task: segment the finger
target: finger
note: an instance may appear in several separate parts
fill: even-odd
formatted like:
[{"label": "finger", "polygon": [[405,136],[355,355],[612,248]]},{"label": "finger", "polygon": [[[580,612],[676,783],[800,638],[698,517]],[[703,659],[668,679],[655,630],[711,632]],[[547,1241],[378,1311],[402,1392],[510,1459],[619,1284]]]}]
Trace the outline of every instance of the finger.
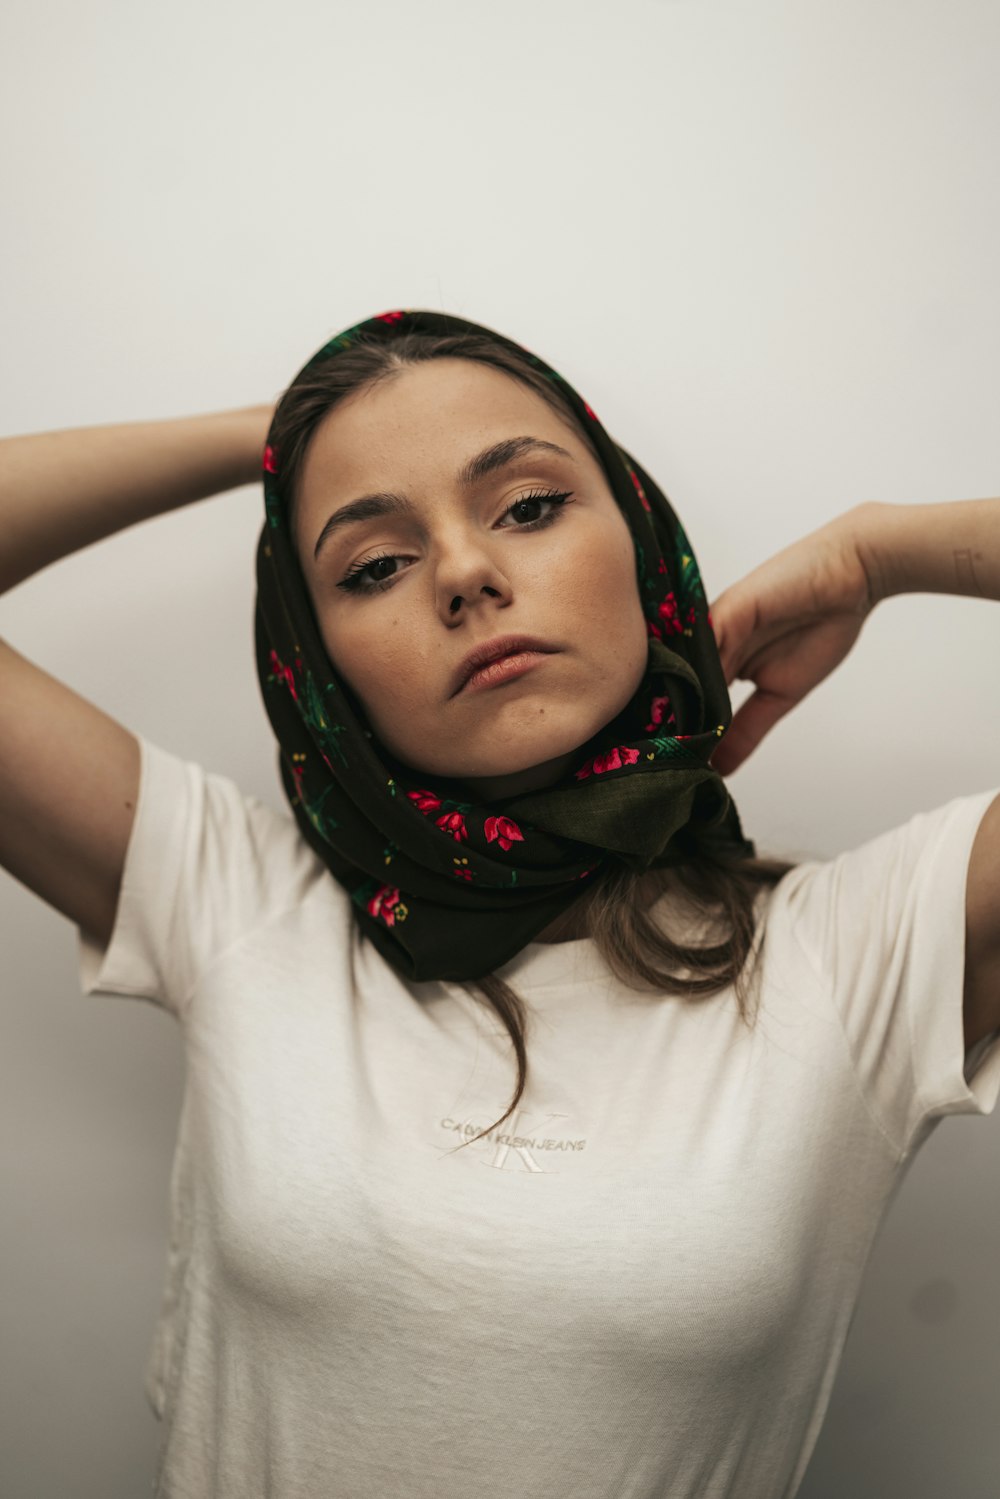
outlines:
[{"label": "finger", "polygon": [[712,766],[723,775],[730,775],[744,763],[767,734],[792,706],[791,700],[778,694],[757,689],[738,710],[711,761]]},{"label": "finger", "polygon": [[731,684],[754,647],[753,637],[757,624],[757,611],[753,595],[737,584],[724,591],[710,606],[710,617],[727,685]]}]

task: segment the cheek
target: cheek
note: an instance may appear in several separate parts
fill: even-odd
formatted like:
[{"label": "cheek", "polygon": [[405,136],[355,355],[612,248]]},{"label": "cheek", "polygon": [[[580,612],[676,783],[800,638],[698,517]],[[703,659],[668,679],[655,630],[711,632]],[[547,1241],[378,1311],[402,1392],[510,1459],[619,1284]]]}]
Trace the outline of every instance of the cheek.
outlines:
[{"label": "cheek", "polygon": [[338,621],[335,627],[328,622],[323,623],[321,634],[325,648],[335,671],[367,708],[370,699],[378,696],[382,665],[383,648],[378,638],[378,632],[362,619],[348,617]]},{"label": "cheek", "polygon": [[391,617],[376,618],[376,611],[357,610],[358,617],[338,621],[336,627],[326,623],[321,632],[324,645],[336,672],[358,699],[374,727],[384,727],[388,718],[396,723],[405,722],[419,710],[421,701],[412,645],[412,631],[405,629],[405,621]]},{"label": "cheek", "polygon": [[644,637],[646,633],[637,580],[635,552],[630,534],[620,520],[599,528],[589,540],[589,546],[578,556],[577,565],[567,574],[567,585],[572,591],[582,619],[589,620],[606,634],[609,640],[620,644],[636,633]]},{"label": "cheek", "polygon": [[608,546],[602,559],[599,585],[595,587],[591,617],[591,645],[610,681],[627,699],[637,688],[648,663],[649,635],[642,607],[636,570],[635,552],[630,532],[623,537],[608,538]]}]

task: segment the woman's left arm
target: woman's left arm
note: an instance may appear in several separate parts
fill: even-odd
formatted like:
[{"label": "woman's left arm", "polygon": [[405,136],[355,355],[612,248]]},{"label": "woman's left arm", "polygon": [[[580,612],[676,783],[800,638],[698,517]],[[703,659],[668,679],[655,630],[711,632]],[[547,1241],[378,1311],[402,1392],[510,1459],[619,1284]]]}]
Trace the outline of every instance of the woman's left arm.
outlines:
[{"label": "woman's left arm", "polygon": [[[738,711],[712,762],[723,775],[730,774],[750,755],[773,725],[834,669],[850,651],[870,611],[887,597],[906,592],[947,593],[1000,601],[1000,499],[987,499],[927,505],[862,504],[788,547],[725,591],[712,605],[712,620],[728,684],[737,679],[752,680],[756,689]],[[967,1047],[1000,1027],[1000,796],[994,800],[980,824],[970,857],[966,902],[965,1038]]]}]

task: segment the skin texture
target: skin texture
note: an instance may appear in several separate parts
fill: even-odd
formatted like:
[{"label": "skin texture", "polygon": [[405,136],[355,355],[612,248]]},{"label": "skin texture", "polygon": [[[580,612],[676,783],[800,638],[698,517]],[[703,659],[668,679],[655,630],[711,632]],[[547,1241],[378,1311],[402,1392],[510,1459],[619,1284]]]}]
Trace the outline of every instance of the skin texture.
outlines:
[{"label": "skin texture", "polygon": [[[632,537],[595,457],[577,431],[531,390],[500,371],[459,359],[441,359],[402,370],[340,403],[318,427],[303,463],[294,518],[296,544],[324,644],[338,671],[361,701],[373,731],[400,761],[426,773],[458,779],[482,800],[505,797],[547,786],[572,765],[578,748],[623,709],[638,687],[646,667],[648,636],[640,602]],[[537,636],[558,650],[516,680],[452,696],[453,674],[470,648],[515,631]],[[462,465],[490,444],[526,434],[567,448],[571,459],[530,454],[465,490],[456,477]],[[330,514],[372,490],[406,494],[416,513],[368,520],[333,533],[315,561],[312,550]],[[396,560],[368,570],[357,593],[337,586],[352,567],[389,553]],[[510,510],[515,503],[538,490],[570,495],[563,505],[535,500]],[[391,575],[385,590],[366,592],[365,586]],[[553,515],[553,522],[533,529],[529,523]]]}]

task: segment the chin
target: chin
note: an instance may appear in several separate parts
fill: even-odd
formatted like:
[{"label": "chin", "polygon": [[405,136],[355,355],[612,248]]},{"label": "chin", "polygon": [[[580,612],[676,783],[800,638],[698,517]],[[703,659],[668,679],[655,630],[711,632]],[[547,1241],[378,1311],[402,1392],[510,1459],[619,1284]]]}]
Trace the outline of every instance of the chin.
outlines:
[{"label": "chin", "polygon": [[582,742],[572,742],[568,748],[564,738],[557,743],[525,749],[518,754],[506,743],[499,749],[493,747],[489,753],[463,757],[459,761],[442,758],[437,768],[426,772],[457,780],[502,780],[536,772],[554,780],[574,763]]},{"label": "chin", "polygon": [[574,763],[582,748],[609,721],[603,717],[596,721],[592,713],[584,723],[566,724],[566,705],[546,704],[547,713],[562,720],[559,731],[551,728],[540,734],[537,721],[521,726],[504,723],[501,715],[474,737],[483,744],[466,742],[458,755],[454,736],[435,745],[428,736],[412,747],[395,747],[385,741],[392,754],[402,763],[421,773],[455,780],[504,779],[536,771],[554,780]]}]

